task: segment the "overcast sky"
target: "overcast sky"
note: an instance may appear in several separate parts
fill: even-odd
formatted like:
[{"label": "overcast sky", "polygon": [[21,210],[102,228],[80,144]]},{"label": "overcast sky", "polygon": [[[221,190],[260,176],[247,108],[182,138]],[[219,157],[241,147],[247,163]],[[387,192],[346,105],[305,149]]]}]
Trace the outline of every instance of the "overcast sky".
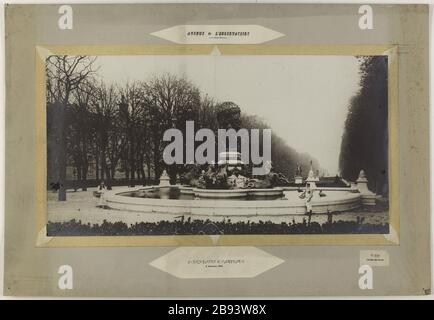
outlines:
[{"label": "overcast sky", "polygon": [[357,92],[359,79],[357,58],[349,56],[213,56],[100,56],[97,61],[101,67],[99,73],[106,82],[123,84],[129,81],[150,79],[154,75],[167,72],[186,77],[204,92],[220,101],[231,101],[240,106],[241,110],[249,114],[256,114],[269,123],[274,133],[286,140],[288,144],[299,152],[307,152],[318,160],[321,166],[331,174],[337,174],[341,139],[350,98]]}]

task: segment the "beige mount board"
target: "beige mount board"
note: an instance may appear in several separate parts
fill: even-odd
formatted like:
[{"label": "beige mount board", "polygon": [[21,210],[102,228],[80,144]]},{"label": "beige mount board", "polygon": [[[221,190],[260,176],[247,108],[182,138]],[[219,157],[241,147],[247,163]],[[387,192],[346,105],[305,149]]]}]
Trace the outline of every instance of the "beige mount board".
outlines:
[{"label": "beige mount board", "polygon": [[[6,10],[6,147],[5,273],[4,291],[7,295],[101,296],[260,296],[341,295],[402,295],[427,294],[430,290],[429,218],[428,63],[428,7],[423,5],[373,5],[375,27],[371,30],[359,29],[358,5],[253,5],[249,4],[153,5],[138,4],[106,5],[78,5],[73,5],[74,25],[72,30],[58,29],[58,5],[7,5]],[[44,226],[47,220],[46,145],[46,128],[44,66],[42,59],[49,52],[59,55],[190,55],[206,56],[212,54],[221,56],[316,55],[324,56],[388,55],[389,141],[390,233],[385,235],[281,235],[257,236],[253,235],[191,236],[100,236],[47,237]],[[268,255],[276,257],[269,269],[250,277],[205,278],[199,279],[178,277],[155,266],[157,260],[175,250],[174,246],[201,247],[213,246],[258,247],[258,259]],[[176,44],[152,34],[161,30],[182,25],[259,25],[284,35],[260,44]],[[388,265],[374,266],[374,287],[370,290],[360,290],[358,282],[361,251],[378,250],[386,253]],[[70,265],[74,272],[74,289],[65,291],[58,287],[59,266]]]}]

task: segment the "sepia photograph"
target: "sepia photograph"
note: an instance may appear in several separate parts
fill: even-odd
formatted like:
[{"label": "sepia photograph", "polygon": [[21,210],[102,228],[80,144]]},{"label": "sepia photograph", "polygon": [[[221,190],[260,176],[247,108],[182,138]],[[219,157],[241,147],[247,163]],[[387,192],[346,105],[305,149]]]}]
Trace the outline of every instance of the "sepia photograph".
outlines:
[{"label": "sepia photograph", "polygon": [[197,56],[191,55],[102,55],[96,56],[52,55],[46,58],[47,209],[47,236],[209,235],[366,234],[389,234],[388,177],[388,56],[278,55],[242,56],[220,55]]}]

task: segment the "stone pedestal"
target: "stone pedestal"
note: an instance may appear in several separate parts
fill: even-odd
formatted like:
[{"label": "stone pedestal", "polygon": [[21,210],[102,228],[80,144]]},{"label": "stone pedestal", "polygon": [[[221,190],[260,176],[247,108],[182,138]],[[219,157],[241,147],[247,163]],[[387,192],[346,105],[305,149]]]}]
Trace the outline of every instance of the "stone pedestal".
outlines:
[{"label": "stone pedestal", "polygon": [[165,170],[164,170],[161,176],[160,175],[159,188],[160,198],[163,199],[167,199],[169,198],[170,190],[170,178]]},{"label": "stone pedestal", "polygon": [[160,177],[159,182],[159,186],[161,187],[170,186],[170,178],[167,173],[165,169]]},{"label": "stone pedestal", "polygon": [[303,184],[303,180],[302,176],[296,176],[294,177],[295,181],[295,184],[299,185]]},{"label": "stone pedestal", "polygon": [[309,172],[308,176],[306,180],[306,184],[308,187],[309,185],[311,189],[316,189],[316,182],[320,181],[318,177],[315,177],[312,166]]},{"label": "stone pedestal", "polygon": [[374,193],[369,190],[367,185],[368,183],[364,170],[361,170],[358,179],[356,180],[357,184],[357,188],[358,190],[361,194],[362,204],[367,205],[375,205],[376,203],[376,197]]},{"label": "stone pedestal", "polygon": [[306,180],[306,186],[307,186],[311,187],[309,188],[313,190],[317,188],[316,185],[316,181],[314,180]]}]

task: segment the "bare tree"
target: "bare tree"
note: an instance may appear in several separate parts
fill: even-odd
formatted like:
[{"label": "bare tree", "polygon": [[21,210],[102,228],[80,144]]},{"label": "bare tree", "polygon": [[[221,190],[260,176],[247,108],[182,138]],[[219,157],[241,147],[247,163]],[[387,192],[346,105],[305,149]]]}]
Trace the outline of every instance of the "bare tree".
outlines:
[{"label": "bare tree", "polygon": [[114,85],[107,86],[102,82],[96,87],[95,87],[91,110],[94,117],[95,140],[94,153],[96,160],[96,170],[101,169],[96,178],[112,180],[114,177],[115,169],[118,163],[120,157],[124,149],[124,138],[119,129],[119,93]]},{"label": "bare tree", "polygon": [[58,180],[59,186],[58,201],[66,201],[66,184],[67,150],[67,131],[68,126],[66,112],[71,103],[71,96],[74,91],[78,90],[80,85],[87,79],[95,75],[96,71],[94,68],[94,63],[97,57],[81,56],[56,56],[54,55],[47,58],[46,62],[47,88],[47,102],[54,104],[55,108],[56,118],[59,123],[55,124],[58,128],[58,142],[56,150],[57,158],[57,163],[59,167],[59,175]]},{"label": "bare tree", "polygon": [[157,178],[162,173],[162,151],[164,146],[162,144],[162,137],[165,130],[172,127],[176,127],[184,132],[186,120],[194,120],[197,115],[197,111],[200,105],[200,94],[199,89],[190,82],[184,78],[180,78],[170,74],[164,74],[164,75],[156,77],[144,85],[145,99],[145,103],[150,106],[152,121],[152,127],[151,127],[153,138],[154,173]]},{"label": "bare tree", "polygon": [[75,187],[81,187],[83,191],[87,191],[87,179],[93,147],[95,144],[95,128],[94,126],[95,118],[92,112],[91,105],[94,95],[95,86],[93,82],[85,80],[80,86],[79,89],[73,92],[73,102],[70,106],[67,114],[69,125],[69,134],[67,138],[67,153],[72,159],[79,185]]},{"label": "bare tree", "polygon": [[144,157],[143,158],[144,141],[148,131],[147,129],[148,123],[145,121],[147,104],[145,102],[142,84],[138,82],[134,82],[132,83],[127,83],[124,87],[120,89],[121,93],[121,110],[120,118],[123,132],[125,133],[126,138],[126,142],[125,146],[126,150],[123,156],[123,160],[126,178],[134,181],[137,177],[139,180],[144,179],[144,171],[143,167]]}]

